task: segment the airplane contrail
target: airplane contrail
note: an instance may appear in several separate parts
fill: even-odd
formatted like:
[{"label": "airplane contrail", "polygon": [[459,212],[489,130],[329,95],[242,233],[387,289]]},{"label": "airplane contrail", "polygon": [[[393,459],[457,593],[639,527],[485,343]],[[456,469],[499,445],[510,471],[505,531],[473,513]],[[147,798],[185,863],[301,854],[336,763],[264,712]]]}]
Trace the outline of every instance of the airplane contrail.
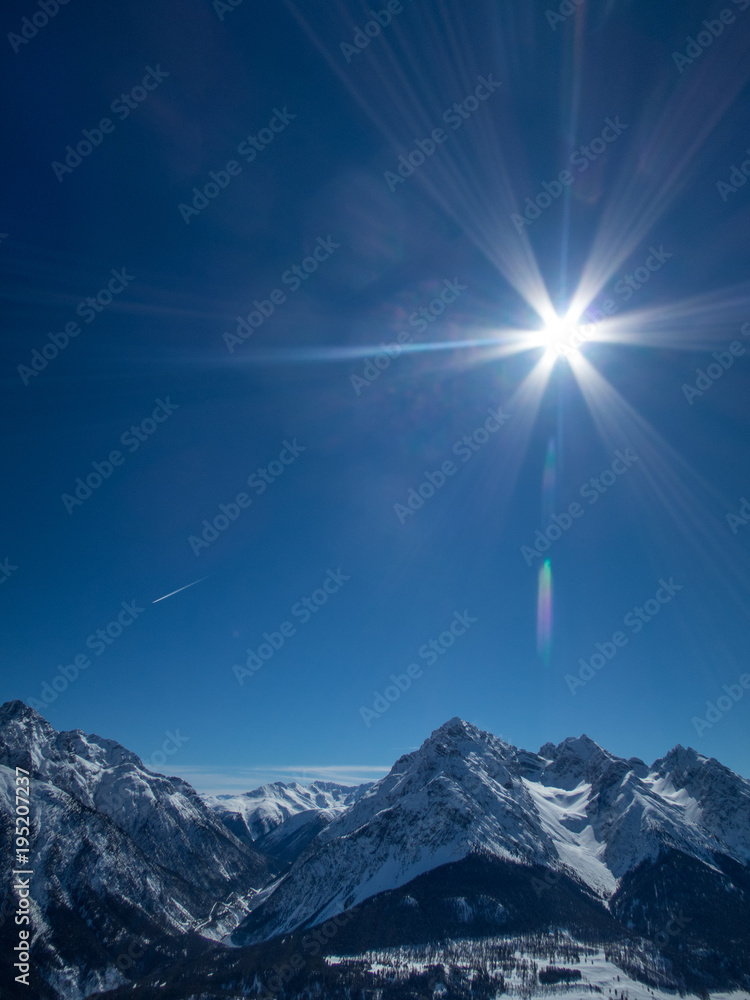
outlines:
[{"label": "airplane contrail", "polygon": [[209,577],[204,577],[180,588],[157,599],[151,602],[153,603],[157,603],[182,591],[199,583],[208,578]]}]

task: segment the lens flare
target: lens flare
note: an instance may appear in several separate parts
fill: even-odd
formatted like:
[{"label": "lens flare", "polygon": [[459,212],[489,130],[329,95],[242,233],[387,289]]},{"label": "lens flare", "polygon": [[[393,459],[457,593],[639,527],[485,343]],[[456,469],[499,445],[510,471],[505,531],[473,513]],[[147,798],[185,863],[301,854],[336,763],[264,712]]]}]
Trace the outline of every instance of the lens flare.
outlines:
[{"label": "lens flare", "polygon": [[553,605],[553,590],[551,562],[548,557],[539,569],[538,586],[537,613],[537,650],[545,665],[549,666],[552,649]]}]

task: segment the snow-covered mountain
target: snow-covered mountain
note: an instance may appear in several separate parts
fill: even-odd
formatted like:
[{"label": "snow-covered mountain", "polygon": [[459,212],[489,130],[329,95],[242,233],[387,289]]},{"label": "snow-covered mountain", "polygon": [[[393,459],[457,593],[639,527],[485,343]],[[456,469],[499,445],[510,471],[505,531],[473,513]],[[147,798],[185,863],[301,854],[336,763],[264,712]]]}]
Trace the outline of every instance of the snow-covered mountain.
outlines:
[{"label": "snow-covered mountain", "polygon": [[747,872],[750,861],[750,783],[712,760],[679,746],[649,768],[641,760],[616,758],[585,736],[543,746],[538,754],[522,751],[455,717],[434,732],[418,751],[399,758],[392,770],[317,835],[286,876],[257,895],[251,912],[234,936],[236,943],[258,941],[320,923],[376,895],[400,888],[423,874],[479,853],[516,866],[542,866],[553,879],[565,875],[606,906],[613,900],[627,876],[671,851],[714,869],[717,856],[735,863]]},{"label": "snow-covered mountain", "polygon": [[[0,706],[0,838],[9,858],[15,802],[15,766],[31,771],[32,856],[34,873],[30,885],[35,946],[43,961],[52,995],[83,996],[90,989],[122,981],[121,969],[135,966],[145,950],[132,944],[146,939],[152,943],[151,965],[156,954],[170,955],[190,931],[217,938],[234,927],[247,908],[246,899],[269,880],[273,867],[265,856],[237,840],[206,806],[192,787],[178,778],[166,778],[147,769],[138,757],[113,741],[75,731],[57,733],[37,712],[17,700]],[[16,909],[7,880],[3,913]],[[10,923],[3,921],[3,932],[10,932]],[[2,962],[12,954],[6,948]]]},{"label": "snow-covered mountain", "polygon": [[350,786],[327,781],[315,781],[306,786],[293,782],[289,783],[275,782],[239,795],[204,796],[204,801],[239,839],[282,861],[291,862],[307,847],[311,840],[335,818],[346,810],[360,798],[372,783]]},{"label": "snow-covered mountain", "polygon": [[[584,735],[526,752],[455,717],[435,731],[418,750],[400,758],[381,781],[352,788],[328,782],[273,784],[246,794],[204,801],[187,782],[154,773],[120,744],[78,731],[60,733],[20,701],[0,707],[0,842],[11,856],[15,766],[31,771],[33,804],[32,957],[41,974],[36,994],[43,1000],[82,1000],[98,990],[110,1000],[183,1000],[187,997],[233,1000],[237,995],[334,998],[384,975],[379,948],[393,955],[434,942],[475,942],[484,972],[450,972],[449,994],[480,996],[478,975],[492,997],[492,976],[529,967],[512,942],[523,941],[522,954],[571,957],[583,948],[657,988],[701,990],[750,987],[750,782],[691,749],[677,747],[652,764],[615,757]],[[0,910],[0,970],[11,979],[14,898],[7,882]],[[361,955],[339,974],[321,955]],[[507,952],[507,967],[494,960]]]}]

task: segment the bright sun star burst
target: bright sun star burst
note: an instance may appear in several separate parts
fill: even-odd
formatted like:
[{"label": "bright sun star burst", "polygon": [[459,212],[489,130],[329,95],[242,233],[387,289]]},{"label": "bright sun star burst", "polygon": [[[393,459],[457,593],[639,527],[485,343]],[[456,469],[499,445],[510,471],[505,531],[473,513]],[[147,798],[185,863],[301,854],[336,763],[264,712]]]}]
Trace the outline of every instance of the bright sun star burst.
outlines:
[{"label": "bright sun star burst", "polygon": [[572,310],[564,316],[554,314],[543,315],[544,326],[537,332],[535,346],[542,346],[545,350],[545,358],[547,362],[565,358],[570,361],[575,353],[594,336],[594,324],[581,323],[581,318],[576,311]]},{"label": "bright sun star burst", "polygon": [[542,331],[542,336],[544,344],[547,348],[557,350],[558,346],[563,344],[571,337],[571,324],[564,319],[558,317],[546,324]]},{"label": "bright sun star burst", "polygon": [[573,344],[573,339],[577,329],[576,325],[568,318],[556,316],[547,321],[545,325],[539,332],[540,345],[545,349],[545,354],[550,359],[564,358]]}]

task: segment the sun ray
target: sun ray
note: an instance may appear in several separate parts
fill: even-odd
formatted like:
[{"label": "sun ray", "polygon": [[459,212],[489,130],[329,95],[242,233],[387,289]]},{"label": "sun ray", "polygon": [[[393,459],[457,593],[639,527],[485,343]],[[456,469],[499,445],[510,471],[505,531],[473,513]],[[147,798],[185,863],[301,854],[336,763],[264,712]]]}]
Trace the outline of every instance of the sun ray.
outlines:
[{"label": "sun ray", "polygon": [[662,108],[656,120],[644,115],[638,124],[633,123],[629,150],[613,187],[619,194],[605,206],[599,228],[572,303],[574,311],[582,312],[652,232],[657,223],[683,194],[702,168],[700,151],[750,77],[746,52],[746,40],[740,32],[723,37],[721,49],[717,46],[704,55],[703,60],[689,75],[675,77],[672,65],[651,106]]},{"label": "sun ray", "polygon": [[[478,78],[509,64],[513,57],[508,41],[515,34],[513,16],[486,4],[486,28],[481,55],[465,34],[459,19],[442,0],[433,8],[426,8],[418,26],[410,26],[408,18],[396,18],[379,40],[384,60],[357,63],[358,77],[343,69],[341,55],[322,42],[322,37],[340,38],[342,24],[348,24],[352,34],[357,26],[339,4],[336,25],[325,33],[316,30],[292,0],[285,0],[293,15],[389,144],[395,158],[415,147],[415,142],[443,124],[443,112],[475,89]],[[511,215],[518,212],[517,189],[510,167],[526,159],[515,138],[519,132],[502,100],[502,82],[499,78],[497,92],[487,99],[493,111],[482,119],[482,133],[476,133],[470,121],[461,126],[460,141],[446,141],[431,155],[429,169],[414,169],[411,181],[424,188],[495,266],[527,304],[549,316],[555,312],[526,232],[518,234],[509,222]],[[437,81],[429,68],[437,56],[443,69]],[[379,110],[383,105],[393,109],[387,117]],[[445,32],[445,22],[453,23],[455,31]]]},{"label": "sun ray", "polygon": [[701,477],[602,375],[584,356],[578,355],[570,364],[601,439],[610,449],[631,447],[639,456],[639,472],[645,484],[638,501],[642,525],[646,526],[653,522],[653,530],[647,531],[649,548],[667,547],[666,539],[657,537],[656,524],[663,523],[652,508],[658,506],[668,513],[678,541],[677,549],[686,557],[691,548],[698,551],[699,557],[714,569],[715,590],[726,592],[722,600],[734,605],[746,617],[750,612],[750,604],[739,596],[748,591],[748,574],[741,568],[725,524],[717,512],[727,509],[728,503],[711,484]]}]

